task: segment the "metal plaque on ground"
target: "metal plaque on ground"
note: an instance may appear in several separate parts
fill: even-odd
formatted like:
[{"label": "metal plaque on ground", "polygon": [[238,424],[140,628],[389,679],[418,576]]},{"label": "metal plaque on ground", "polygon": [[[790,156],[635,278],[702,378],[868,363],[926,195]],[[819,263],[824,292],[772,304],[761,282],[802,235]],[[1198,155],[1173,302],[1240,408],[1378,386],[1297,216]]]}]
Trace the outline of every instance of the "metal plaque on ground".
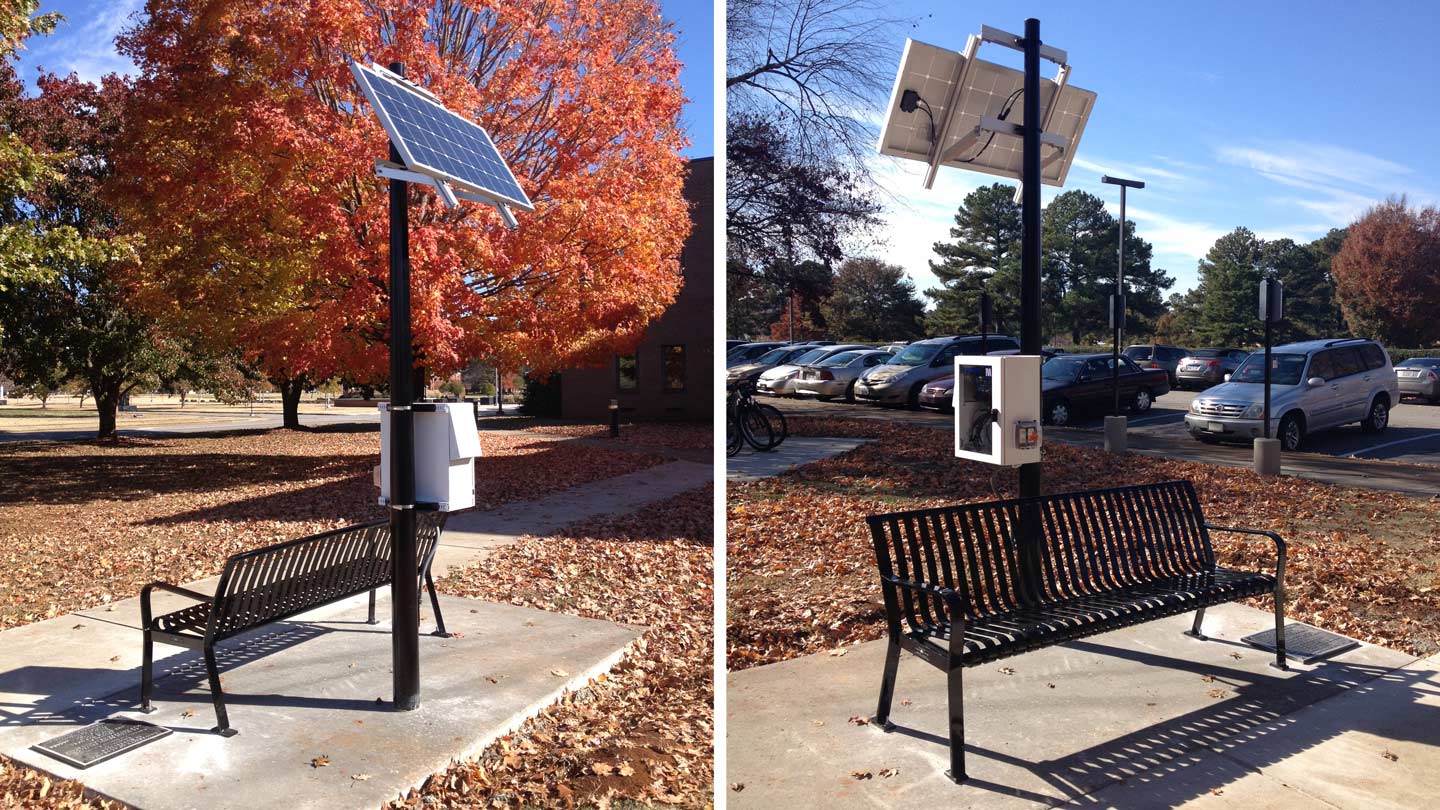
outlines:
[{"label": "metal plaque on ground", "polygon": [[[1304,624],[1287,624],[1285,628],[1286,644],[1286,657],[1306,665],[1331,657],[1359,646],[1359,641]],[[1276,648],[1275,631],[1271,629],[1243,637],[1242,641],[1258,648],[1273,652]]]},{"label": "metal plaque on ground", "polygon": [[146,722],[122,718],[109,718],[33,746],[33,749],[78,768],[84,769],[130,751],[171,734],[172,730]]}]

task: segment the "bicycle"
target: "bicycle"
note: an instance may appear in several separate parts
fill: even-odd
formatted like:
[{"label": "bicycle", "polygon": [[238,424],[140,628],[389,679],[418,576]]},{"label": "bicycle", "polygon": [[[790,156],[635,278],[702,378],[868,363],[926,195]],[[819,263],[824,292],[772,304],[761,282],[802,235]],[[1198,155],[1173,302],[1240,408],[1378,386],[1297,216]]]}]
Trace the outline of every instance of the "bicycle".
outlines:
[{"label": "bicycle", "polygon": [[779,447],[788,436],[788,427],[783,413],[772,405],[755,402],[754,397],[755,389],[752,383],[741,383],[727,387],[727,456],[734,456],[748,443],[758,451],[770,451]]}]

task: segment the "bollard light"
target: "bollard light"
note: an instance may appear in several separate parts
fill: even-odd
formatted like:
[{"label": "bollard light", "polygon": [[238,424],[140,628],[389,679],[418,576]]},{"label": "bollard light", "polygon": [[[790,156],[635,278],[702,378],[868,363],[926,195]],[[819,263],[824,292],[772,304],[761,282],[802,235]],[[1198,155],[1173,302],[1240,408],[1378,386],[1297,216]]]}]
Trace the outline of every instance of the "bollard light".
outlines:
[{"label": "bollard light", "polygon": [[609,402],[609,408],[611,416],[610,435],[613,438],[618,438],[620,434],[619,413],[619,405],[618,400],[612,398]]}]

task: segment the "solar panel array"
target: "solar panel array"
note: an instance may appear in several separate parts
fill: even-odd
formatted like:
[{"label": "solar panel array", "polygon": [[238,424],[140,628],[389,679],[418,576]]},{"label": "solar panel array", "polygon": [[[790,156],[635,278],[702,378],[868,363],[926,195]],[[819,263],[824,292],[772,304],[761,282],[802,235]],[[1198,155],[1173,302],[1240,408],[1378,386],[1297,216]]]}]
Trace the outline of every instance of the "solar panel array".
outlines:
[{"label": "solar panel array", "polygon": [[438,101],[376,69],[366,68],[357,64],[354,72],[408,170],[430,175],[487,198],[528,211],[535,209],[501,156],[484,128],[447,109]]},{"label": "solar panel array", "polygon": [[[915,90],[929,107],[937,127],[947,120],[947,106],[965,59],[958,53],[913,40],[907,42],[880,142],[880,153],[928,162],[931,154],[931,123],[923,108],[906,114],[899,106],[899,98],[905,89]],[[1006,122],[1023,125],[1023,72],[976,58],[965,73],[959,108],[950,117],[944,132],[937,133],[942,153],[972,131],[982,117],[999,117],[1009,105]],[[1062,91],[1046,132],[1064,138],[1068,144],[1062,158],[1042,167],[1041,181],[1049,185],[1062,186],[1095,100],[1096,93],[1067,85]],[[1023,139],[1003,133],[992,138],[986,132],[972,145],[941,165],[1018,179],[1022,167]],[[1041,113],[1049,108],[1058,86],[1053,80],[1041,78]],[[1053,147],[1042,147],[1042,156],[1048,156]]]}]

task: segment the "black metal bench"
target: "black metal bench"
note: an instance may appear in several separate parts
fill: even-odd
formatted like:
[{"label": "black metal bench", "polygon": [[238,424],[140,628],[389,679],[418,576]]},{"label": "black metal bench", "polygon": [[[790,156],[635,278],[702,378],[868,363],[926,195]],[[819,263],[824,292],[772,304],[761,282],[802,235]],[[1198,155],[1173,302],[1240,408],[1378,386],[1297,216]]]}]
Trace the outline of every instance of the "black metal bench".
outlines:
[{"label": "black metal bench", "polygon": [[[884,730],[894,729],[888,720],[901,649],[947,672],[951,779],[965,781],[962,669],[1134,624],[1191,611],[1197,612],[1189,635],[1202,639],[1201,624],[1206,606],[1269,593],[1273,594],[1278,649],[1274,666],[1285,670],[1283,577],[1286,555],[1285,541],[1275,532],[1207,525],[1194,490],[1186,480],[869,516],[886,611],[889,641],[875,721]],[[1212,530],[1270,537],[1278,552],[1274,576],[1217,567],[1209,535]]]},{"label": "black metal bench", "polygon": [[[234,555],[227,560],[213,596],[162,582],[149,583],[141,591],[141,609],[144,638],[140,711],[150,713],[153,682],[153,645],[156,641],[203,651],[217,719],[216,732],[227,737],[238,733],[229,726],[215,653],[216,643],[264,625],[369,591],[369,624],[376,624],[376,589],[389,585],[392,577],[389,521],[378,521],[331,531]],[[430,569],[445,520],[444,512],[418,512],[417,517],[417,569],[428,589],[437,627],[434,635],[447,636]],[[151,594],[157,589],[196,599],[198,603],[158,616],[152,616]]]}]

